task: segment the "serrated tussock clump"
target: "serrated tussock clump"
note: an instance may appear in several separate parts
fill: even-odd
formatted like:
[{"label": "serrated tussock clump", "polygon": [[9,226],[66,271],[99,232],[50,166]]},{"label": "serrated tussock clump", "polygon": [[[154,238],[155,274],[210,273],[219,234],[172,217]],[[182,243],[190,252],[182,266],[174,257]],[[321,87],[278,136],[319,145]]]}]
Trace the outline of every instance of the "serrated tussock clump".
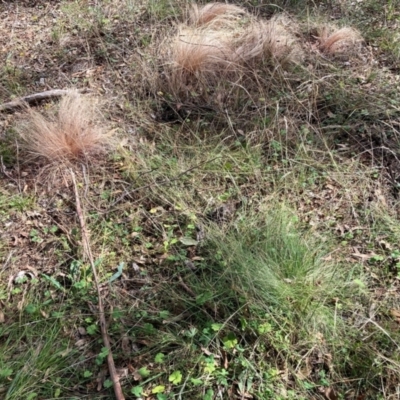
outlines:
[{"label": "serrated tussock clump", "polygon": [[209,23],[214,22],[218,25],[222,25],[227,23],[231,21],[235,21],[238,17],[243,16],[248,14],[244,9],[235,5],[223,3],[210,3],[202,7],[195,4],[192,7],[189,11],[189,24],[193,26],[202,26]]},{"label": "serrated tussock clump", "polygon": [[247,29],[239,46],[235,51],[239,59],[246,62],[259,59],[268,60],[284,65],[294,63],[300,63],[303,57],[303,51],[296,37],[287,27],[291,22],[288,18],[282,15],[278,15],[267,21],[259,21],[255,22]]},{"label": "serrated tussock clump", "polygon": [[360,33],[352,27],[346,27],[338,28],[331,25],[318,26],[317,30],[318,48],[324,53],[328,55],[347,55],[351,56],[355,54],[360,47],[363,39]]},{"label": "serrated tussock clump", "polygon": [[16,127],[17,131],[22,139],[22,147],[35,157],[45,158],[49,161],[76,160],[82,158],[86,158],[105,153],[111,144],[110,135],[105,133],[104,124],[95,103],[94,99],[82,95],[78,92],[71,90],[61,100],[56,113],[44,115],[33,109],[27,109],[23,116],[23,122]]},{"label": "serrated tussock clump", "polygon": [[282,17],[275,17],[268,21],[259,20],[240,7],[221,3],[212,3],[202,7],[195,5],[189,13],[188,23],[179,25],[174,36],[163,42],[160,48],[160,52],[164,69],[163,79],[168,83],[168,88],[175,93],[180,90],[208,91],[207,85],[212,85],[224,79],[232,79],[244,74],[251,67],[255,67],[259,62],[274,64],[279,63],[283,65],[298,62],[302,59],[302,49],[295,35],[287,28],[288,22]]}]

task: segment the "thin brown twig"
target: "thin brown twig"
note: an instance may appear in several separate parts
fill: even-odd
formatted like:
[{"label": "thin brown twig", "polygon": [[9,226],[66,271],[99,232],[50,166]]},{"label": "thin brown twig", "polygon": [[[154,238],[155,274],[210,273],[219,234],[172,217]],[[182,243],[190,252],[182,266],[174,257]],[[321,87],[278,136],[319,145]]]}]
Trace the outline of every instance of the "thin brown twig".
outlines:
[{"label": "thin brown twig", "polygon": [[115,367],[110,342],[107,331],[105,315],[100,288],[99,282],[90,246],[89,238],[82,209],[74,172],[70,170],[73,183],[76,202],[76,209],[79,219],[81,228],[82,236],[83,248],[90,262],[98,295],[99,323],[100,321],[101,332],[104,345],[108,350],[107,360],[109,371],[113,384],[115,396],[117,400],[125,400],[117,372]]},{"label": "thin brown twig", "polygon": [[[28,105],[32,105],[37,104],[43,101],[61,97],[68,94],[68,90],[58,89],[51,90],[42,92],[29,95],[10,102],[6,103],[0,105],[0,112],[14,112],[19,109],[26,107]],[[79,89],[78,91],[81,93],[85,93],[88,92],[88,89]]]}]

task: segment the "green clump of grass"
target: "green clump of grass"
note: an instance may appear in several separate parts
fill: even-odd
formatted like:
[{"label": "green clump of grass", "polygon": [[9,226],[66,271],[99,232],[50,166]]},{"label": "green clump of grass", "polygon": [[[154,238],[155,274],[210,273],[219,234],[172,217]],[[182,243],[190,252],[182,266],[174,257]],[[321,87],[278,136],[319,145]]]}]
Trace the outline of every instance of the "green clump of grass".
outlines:
[{"label": "green clump of grass", "polygon": [[239,304],[258,310],[259,314],[270,315],[273,319],[283,315],[289,334],[300,333],[308,340],[318,334],[330,340],[344,333],[345,325],[338,310],[350,295],[354,301],[363,298],[366,285],[362,272],[354,268],[348,269],[331,261],[326,261],[326,244],[318,242],[309,231],[300,230],[296,215],[283,208],[272,208],[261,214],[242,215],[227,228],[212,226],[207,246],[210,252],[218,262],[213,264],[212,270],[207,272],[213,279],[212,287],[205,290],[210,291],[224,288],[224,293],[220,293],[218,297],[229,307],[227,299],[233,304]]},{"label": "green clump of grass", "polygon": [[55,398],[59,397],[70,384],[70,378],[74,376],[72,365],[77,362],[77,349],[72,348],[63,334],[61,321],[52,319],[46,320],[36,314],[40,307],[30,304],[23,313],[30,315],[30,322],[23,318],[25,323],[13,322],[0,328],[1,343],[0,348],[0,392],[3,399],[10,400],[16,399]]},{"label": "green clump of grass", "polygon": [[[208,307],[214,303],[219,318],[215,321],[223,327],[217,335],[226,350],[237,349],[246,361],[229,369],[226,375],[234,380],[246,373],[252,376],[254,381],[252,391],[259,393],[269,393],[273,396],[277,396],[283,384],[265,375],[276,367],[289,370],[295,380],[300,379],[296,388],[296,397],[318,387],[316,376],[301,376],[307,358],[319,351],[325,358],[314,375],[326,374],[326,381],[339,380],[356,366],[358,379],[364,373],[363,379],[373,381],[382,372],[382,365],[375,364],[374,352],[367,343],[362,342],[361,334],[348,318],[358,305],[365,303],[368,299],[367,284],[362,269],[336,263],[326,259],[327,244],[316,239],[310,231],[302,229],[294,213],[283,206],[269,208],[256,214],[244,212],[241,216],[227,226],[211,225],[208,229],[208,238],[203,249],[208,255],[202,271],[196,278],[188,278],[197,295],[197,303]],[[218,339],[209,341],[208,346],[218,346]],[[264,352],[275,358],[262,361]],[[250,355],[245,349],[254,349],[254,354]],[[362,359],[357,355],[361,351],[363,355]]]},{"label": "green clump of grass", "polygon": [[271,307],[278,307],[285,312],[290,312],[302,318],[320,313],[326,315],[326,302],[334,297],[337,290],[337,283],[332,281],[337,278],[338,271],[334,265],[330,265],[322,260],[322,251],[321,246],[309,241],[309,235],[302,236],[296,227],[297,219],[294,215],[281,210],[271,210],[264,217],[244,216],[231,227],[227,233],[220,229],[212,229],[212,240],[219,256],[224,266],[224,276],[235,285],[253,301],[267,310]]}]

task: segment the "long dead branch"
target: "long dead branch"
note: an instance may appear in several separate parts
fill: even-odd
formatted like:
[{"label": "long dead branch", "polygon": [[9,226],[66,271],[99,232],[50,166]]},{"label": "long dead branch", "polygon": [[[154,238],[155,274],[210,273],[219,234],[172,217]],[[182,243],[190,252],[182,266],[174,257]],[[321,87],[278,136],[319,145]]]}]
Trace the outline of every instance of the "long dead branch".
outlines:
[{"label": "long dead branch", "polygon": [[105,315],[100,288],[99,282],[96,269],[91,251],[88,232],[87,230],[81,205],[74,172],[70,171],[74,187],[76,202],[76,208],[80,223],[82,235],[83,247],[90,262],[98,295],[98,300],[99,318],[103,342],[108,351],[107,359],[109,371],[113,384],[115,396],[117,400],[125,400],[115,366],[111,349],[111,347],[107,331]]},{"label": "long dead branch", "polygon": [[[69,90],[57,89],[46,91],[37,93],[23,97],[13,101],[6,103],[0,105],[0,112],[10,112],[8,113],[14,112],[19,109],[26,107],[28,105],[34,105],[38,104],[43,101],[61,97],[67,94]],[[89,90],[85,89],[80,89],[79,92],[81,93],[85,93]]]}]

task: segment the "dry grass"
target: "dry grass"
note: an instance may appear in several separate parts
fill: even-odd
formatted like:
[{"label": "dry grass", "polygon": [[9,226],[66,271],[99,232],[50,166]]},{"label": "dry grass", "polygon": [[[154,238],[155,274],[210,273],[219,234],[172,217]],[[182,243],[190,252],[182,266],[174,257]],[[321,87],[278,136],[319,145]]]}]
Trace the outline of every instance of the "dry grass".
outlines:
[{"label": "dry grass", "polygon": [[253,60],[266,59],[284,65],[301,62],[303,58],[303,51],[296,37],[288,27],[292,22],[282,15],[278,15],[265,22],[255,22],[247,29],[239,47],[236,48],[235,52],[239,60],[247,62]]},{"label": "dry grass", "polygon": [[184,71],[189,74],[195,74],[200,72],[217,75],[221,72],[220,67],[224,70],[234,61],[234,53],[229,40],[223,32],[213,31],[193,30],[189,28],[181,28],[174,42],[171,47],[171,53],[172,65],[178,71]]},{"label": "dry grass", "polygon": [[167,82],[167,91],[177,94],[194,90],[203,93],[210,90],[210,86],[225,80],[234,79],[237,83],[239,77],[245,75],[251,68],[256,67],[259,63],[287,65],[301,61],[303,52],[296,37],[288,26],[293,23],[283,17],[275,17],[268,21],[261,21],[249,14],[242,8],[227,4],[213,3],[202,7],[194,6],[191,11],[188,24],[181,25],[169,43],[164,41],[159,49],[164,67],[163,83]]},{"label": "dry grass", "polygon": [[194,4],[189,12],[189,24],[193,26],[202,26],[210,23],[215,21],[217,26],[222,26],[232,21],[237,21],[242,16],[249,15],[246,10],[240,7],[234,5],[223,3],[210,3],[202,7],[197,6],[199,5]]},{"label": "dry grass", "polygon": [[339,29],[333,26],[325,25],[317,28],[318,48],[324,53],[330,55],[356,55],[363,40],[361,34],[351,27],[344,27]]},{"label": "dry grass", "polygon": [[49,161],[54,161],[73,160],[90,157],[105,152],[111,143],[110,135],[104,133],[104,125],[101,120],[98,110],[93,99],[82,95],[77,92],[71,90],[68,94],[61,99],[56,115],[50,115],[45,116],[33,109],[26,110],[24,117],[24,122],[18,125],[16,129],[22,139],[23,148],[35,157],[45,158]]}]

